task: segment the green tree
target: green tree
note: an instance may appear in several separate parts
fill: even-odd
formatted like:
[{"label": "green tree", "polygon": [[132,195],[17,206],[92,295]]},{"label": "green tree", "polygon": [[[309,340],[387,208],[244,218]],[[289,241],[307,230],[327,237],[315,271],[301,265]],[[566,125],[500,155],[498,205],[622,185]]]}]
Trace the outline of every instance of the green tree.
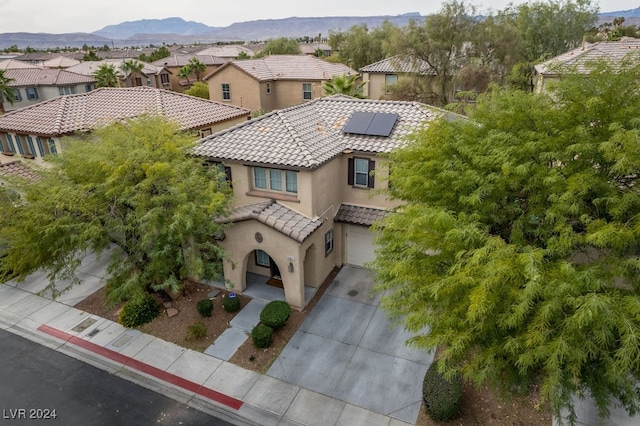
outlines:
[{"label": "green tree", "polygon": [[190,88],[184,91],[185,94],[205,99],[210,99],[209,94],[209,88],[208,84],[198,81],[193,84]]},{"label": "green tree", "polygon": [[223,252],[214,239],[222,230],[213,218],[225,213],[230,195],[224,176],[218,168],[203,166],[202,161],[187,154],[197,137],[179,131],[176,125],[157,118],[143,118],[111,125],[82,138],[63,139],[64,152],[51,158],[52,168],[41,170],[42,178],[31,185],[17,183],[24,202],[5,205],[0,223],[1,234],[9,247],[5,256],[0,261],[0,271],[10,264],[19,281],[38,269],[45,269],[52,281],[59,278],[74,279],[74,273],[86,249],[101,253],[111,245],[118,246],[108,268],[110,274],[107,289],[112,300],[129,299],[140,295],[150,288],[177,292],[186,278],[214,278],[220,271]]},{"label": "green tree", "polygon": [[100,58],[96,53],[94,50],[90,50],[89,52],[84,54],[83,57],[83,61],[87,62],[88,61],[98,61],[101,59]]},{"label": "green tree", "polygon": [[279,37],[281,38],[271,39],[267,40],[262,50],[256,57],[262,57],[271,55],[282,54],[299,54],[301,53],[299,44],[295,38]]},{"label": "green tree", "polygon": [[195,73],[197,82],[198,81],[200,81],[201,74],[205,72],[207,68],[206,65],[199,60],[195,57],[194,57],[189,60],[188,64],[190,68],[192,73]]},{"label": "green tree", "polygon": [[438,97],[438,103],[443,106],[449,103],[453,90],[454,78],[466,62],[467,51],[466,46],[471,37],[472,31],[476,23],[473,17],[474,8],[464,3],[454,0],[444,4],[441,10],[436,14],[428,16],[423,25],[412,20],[405,30],[403,36],[399,38],[399,46],[403,52],[411,57],[420,59],[428,63],[435,74],[435,93]]},{"label": "green tree", "polygon": [[169,50],[165,45],[153,51],[149,56],[143,53],[137,58],[144,62],[150,63],[167,57],[171,56],[171,52]]},{"label": "green tree", "polygon": [[136,74],[140,73],[144,68],[144,64],[136,60],[130,59],[131,60],[126,60],[121,64],[120,69],[124,75],[124,78],[129,77],[131,83],[131,87],[136,87]]},{"label": "green tree", "polygon": [[381,60],[397,53],[392,47],[394,38],[398,28],[386,20],[382,25],[371,30],[364,24],[352,26],[346,33],[330,32],[329,43],[333,51],[338,52],[341,62],[357,70],[364,66]]},{"label": "green tree", "polygon": [[352,75],[348,76],[344,74],[343,75],[333,76],[331,80],[326,81],[321,84],[325,95],[343,94],[357,98],[364,98],[363,92],[365,83],[361,81],[358,81],[359,75]]},{"label": "green tree", "polygon": [[185,78],[187,81],[187,86],[190,87],[191,85],[189,78],[189,77],[192,73],[192,69],[190,65],[191,64],[186,64],[179,69],[178,74],[177,74],[179,78]]},{"label": "green tree", "polygon": [[592,395],[602,416],[617,399],[631,414],[640,410],[640,394],[636,391],[640,378],[640,198],[637,189],[640,164],[640,122],[636,116],[640,107],[640,63],[637,58],[625,60],[616,70],[606,63],[591,64],[591,75],[566,75],[548,95],[502,89],[481,97],[469,120],[440,120],[415,134],[405,148],[391,153],[391,197],[404,203],[378,225],[380,247],[374,265],[381,290],[392,290],[383,299],[383,306],[412,332],[419,333],[410,343],[427,349],[442,347],[440,368],[452,374],[456,371],[475,383],[492,382],[508,392],[540,382],[542,395],[550,402],[555,416],[568,407],[571,421],[575,420],[571,395]]},{"label": "green tree", "polygon": [[0,69],[0,115],[5,113],[4,101],[8,101],[12,106],[15,98],[15,90],[9,84],[14,80],[5,76],[5,70]]},{"label": "green tree", "polygon": [[238,60],[244,60],[249,59],[249,55],[246,52],[242,51],[241,51],[236,58]]},{"label": "green tree", "polygon": [[120,77],[118,72],[113,64],[102,63],[96,70],[93,74],[93,76],[96,80],[96,87],[118,87],[120,83]]}]

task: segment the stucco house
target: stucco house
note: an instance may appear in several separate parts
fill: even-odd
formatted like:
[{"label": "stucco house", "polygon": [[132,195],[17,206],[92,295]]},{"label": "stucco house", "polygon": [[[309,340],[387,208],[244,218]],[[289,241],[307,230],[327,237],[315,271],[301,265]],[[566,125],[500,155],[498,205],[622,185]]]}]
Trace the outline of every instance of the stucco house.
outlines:
[{"label": "stucco house", "polygon": [[417,77],[434,77],[435,73],[430,65],[421,59],[413,58],[403,55],[397,55],[365,66],[360,69],[365,86],[364,94],[371,99],[387,99],[391,93],[391,88],[400,82]]},{"label": "stucco house", "polygon": [[200,74],[200,79],[209,74],[230,60],[225,58],[209,55],[181,54],[175,53],[168,57],[152,62],[151,64],[159,67],[163,67],[169,71],[169,84],[163,87],[175,91],[182,92],[190,87],[197,79],[195,74],[188,80],[179,76],[180,68],[188,64],[191,59],[195,58],[206,66],[206,70]]},{"label": "stucco house", "polygon": [[534,66],[534,70],[533,83],[535,92],[539,93],[546,90],[548,83],[558,79],[564,73],[570,73],[589,74],[588,62],[605,59],[614,63],[620,61],[628,55],[640,55],[640,39],[629,37],[624,37],[620,40],[616,41],[604,41],[593,43],[585,43],[580,47],[569,51]]},{"label": "stucco house", "polygon": [[[170,86],[170,71],[162,66],[158,66],[134,59],[106,59],[99,61],[87,61],[65,69],[68,71],[92,77],[102,64],[113,65],[120,76],[120,87],[133,87],[144,86],[163,89],[168,89]],[[142,70],[133,76],[122,73],[121,68],[126,60],[134,60],[143,65]]]},{"label": "stucco house", "polygon": [[249,117],[249,110],[165,90],[145,87],[133,88],[99,88],[88,93],[60,96],[56,98],[10,112],[0,116],[0,163],[6,163],[21,158],[42,162],[44,157],[60,152],[60,139],[65,136],[89,131],[123,119],[134,118],[144,115],[154,115],[163,116],[177,123],[182,129],[197,132],[205,136],[246,121]]},{"label": "stucco house", "polygon": [[338,95],[314,100],[281,110],[275,111],[202,139],[193,153],[224,168],[234,194],[231,214],[220,221],[229,225],[220,243],[229,254],[223,265],[226,284],[240,293],[247,288],[247,273],[256,274],[282,287],[285,300],[298,310],[306,306],[305,287],[317,288],[334,269],[344,264],[362,266],[374,258],[373,234],[369,228],[373,222],[385,216],[389,208],[396,206],[380,190],[388,187],[388,166],[380,155],[404,144],[406,135],[443,114],[438,110],[416,102],[363,100]]},{"label": "stucco house", "polygon": [[332,77],[342,75],[354,75],[358,72],[342,64],[331,63],[310,55],[272,55],[260,59],[238,60],[230,61],[203,78],[209,85],[210,99],[244,107],[254,111],[269,111],[285,108],[315,99],[323,96],[322,82],[330,80]]},{"label": "stucco house", "polygon": [[4,76],[11,79],[9,86],[14,90],[15,96],[12,104],[1,98],[6,112],[29,106],[67,94],[83,93],[95,89],[95,79],[91,76],[82,75],[61,69],[54,69],[34,67],[32,68],[13,68],[5,69]]}]

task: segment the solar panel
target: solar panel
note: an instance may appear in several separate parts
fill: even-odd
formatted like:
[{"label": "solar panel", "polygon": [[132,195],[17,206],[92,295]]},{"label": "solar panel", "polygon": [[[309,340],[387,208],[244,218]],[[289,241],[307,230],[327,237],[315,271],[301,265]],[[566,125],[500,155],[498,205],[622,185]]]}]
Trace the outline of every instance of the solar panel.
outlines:
[{"label": "solar panel", "polygon": [[367,129],[374,118],[376,114],[372,112],[359,112],[355,111],[352,115],[344,127],[343,130],[344,133],[361,134],[366,134]]},{"label": "solar panel", "polygon": [[397,113],[383,113],[365,112],[355,111],[352,115],[344,127],[342,132],[346,133],[376,136],[383,136],[388,137],[390,134],[399,116]]},{"label": "solar panel", "polygon": [[376,113],[374,117],[365,134],[370,135],[379,136],[383,136],[388,137],[390,134],[399,116],[395,113]]}]

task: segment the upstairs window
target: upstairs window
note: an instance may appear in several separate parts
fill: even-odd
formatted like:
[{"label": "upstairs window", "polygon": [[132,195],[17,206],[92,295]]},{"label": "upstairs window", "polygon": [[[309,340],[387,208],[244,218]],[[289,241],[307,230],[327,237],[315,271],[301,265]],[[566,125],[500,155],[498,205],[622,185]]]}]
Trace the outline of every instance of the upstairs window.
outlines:
[{"label": "upstairs window", "polygon": [[51,138],[49,138],[48,141],[48,145],[50,153],[55,155],[57,152],[55,141]]},{"label": "upstairs window", "polygon": [[14,88],[14,102],[18,102],[22,101],[22,97],[20,89],[16,88],[15,90]]},{"label": "upstairs window", "polygon": [[221,84],[222,94],[222,99],[227,101],[231,100],[230,89],[230,84],[228,83],[223,83]]},{"label": "upstairs window", "polygon": [[45,157],[45,153],[41,138],[38,135],[36,138],[36,142],[38,150],[39,153],[41,157]]},{"label": "upstairs window", "polygon": [[35,155],[35,148],[34,146],[32,137],[29,135],[27,135],[26,138],[27,139],[28,155],[36,156]]},{"label": "upstairs window", "polygon": [[311,100],[312,98],[312,84],[310,83],[303,83],[303,99],[306,100]]},{"label": "upstairs window", "polygon": [[9,134],[6,135],[9,147],[9,151],[13,153],[16,153],[16,150],[12,136]]},{"label": "upstairs window", "polygon": [[35,87],[28,87],[25,89],[26,95],[28,100],[39,100],[37,88]]},{"label": "upstairs window", "polygon": [[371,173],[375,168],[375,162],[371,160],[363,158],[350,158],[348,161],[348,184],[352,186],[374,188],[374,178]]},{"label": "upstairs window", "polygon": [[266,83],[266,93],[269,94],[271,93],[271,83]]},{"label": "upstairs window", "polygon": [[325,256],[327,256],[332,252],[334,247],[333,234],[333,229],[331,229],[326,232],[325,237]]},{"label": "upstairs window", "polygon": [[281,192],[297,193],[297,171],[286,171],[278,169],[270,169],[259,167],[254,167],[254,187],[257,189],[262,189]]},{"label": "upstairs window", "polygon": [[161,83],[164,85],[168,85],[170,83],[169,79],[169,75],[164,73],[160,75],[161,79]]}]

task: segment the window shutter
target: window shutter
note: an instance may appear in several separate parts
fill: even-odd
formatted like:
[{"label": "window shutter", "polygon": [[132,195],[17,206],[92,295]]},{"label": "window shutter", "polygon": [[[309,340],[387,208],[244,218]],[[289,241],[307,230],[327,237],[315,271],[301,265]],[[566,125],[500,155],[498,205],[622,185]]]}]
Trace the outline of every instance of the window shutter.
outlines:
[{"label": "window shutter", "polygon": [[227,182],[228,183],[230,188],[233,188],[232,183],[232,177],[231,168],[225,165],[224,170]]},{"label": "window shutter", "polygon": [[349,158],[348,161],[348,185],[354,185],[354,160],[353,158]]},{"label": "window shutter", "polygon": [[375,161],[370,160],[368,166],[369,164],[368,172],[369,170],[368,185],[366,185],[370,188],[374,188],[374,174],[371,172],[374,172],[375,168]]}]

